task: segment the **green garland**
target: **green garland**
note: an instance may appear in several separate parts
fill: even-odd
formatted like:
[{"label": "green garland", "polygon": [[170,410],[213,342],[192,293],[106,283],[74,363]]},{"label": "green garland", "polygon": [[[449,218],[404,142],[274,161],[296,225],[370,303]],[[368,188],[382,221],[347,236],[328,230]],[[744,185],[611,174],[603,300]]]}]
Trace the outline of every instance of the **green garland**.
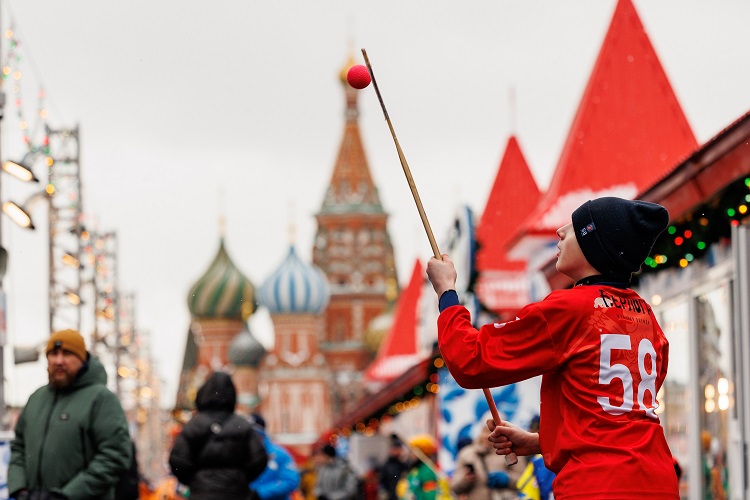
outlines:
[{"label": "green garland", "polygon": [[672,267],[687,267],[692,262],[703,257],[713,244],[731,235],[731,226],[740,224],[743,219],[749,215],[750,209],[750,177],[743,176],[729,184],[726,188],[685,217],[672,223],[668,228],[657,240],[650,255],[646,259],[642,268],[642,275]]}]

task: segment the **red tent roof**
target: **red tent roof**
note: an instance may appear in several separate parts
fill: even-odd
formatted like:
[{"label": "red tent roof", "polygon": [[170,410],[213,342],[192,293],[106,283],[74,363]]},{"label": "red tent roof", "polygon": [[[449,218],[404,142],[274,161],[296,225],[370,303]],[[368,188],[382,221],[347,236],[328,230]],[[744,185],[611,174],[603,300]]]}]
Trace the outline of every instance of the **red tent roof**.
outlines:
[{"label": "red tent roof", "polygon": [[414,266],[410,281],[407,286],[401,293],[396,304],[393,322],[390,329],[381,344],[375,359],[365,372],[364,376],[365,380],[380,382],[390,382],[425,357],[419,354],[417,342],[418,303],[422,292],[425,275],[421,264],[417,259]]},{"label": "red tent roof", "polygon": [[513,233],[518,230],[522,223],[537,206],[541,197],[541,193],[534,179],[515,136],[511,136],[508,140],[496,177],[476,231],[478,247],[476,258],[476,266],[479,273],[489,270],[525,270],[525,261],[509,261],[506,256],[506,247]]},{"label": "red tent roof", "polygon": [[555,238],[555,229],[569,222],[572,211],[588,199],[607,195],[633,198],[643,189],[652,185],[668,172],[670,168],[696,148],[698,144],[631,1],[618,0],[613,17],[577,111],[548,190],[537,209],[528,220],[523,230],[513,238],[515,244],[512,255],[521,255],[531,250],[527,245],[518,245],[519,240],[536,237]]},{"label": "red tent roof", "polygon": [[483,305],[501,317],[507,312],[513,312],[529,302],[530,294],[525,260],[510,260],[507,256],[507,249],[510,239],[539,203],[542,195],[533,177],[516,138],[512,135],[508,140],[496,177],[476,231],[477,246],[476,265],[478,276],[475,285],[475,292]]}]

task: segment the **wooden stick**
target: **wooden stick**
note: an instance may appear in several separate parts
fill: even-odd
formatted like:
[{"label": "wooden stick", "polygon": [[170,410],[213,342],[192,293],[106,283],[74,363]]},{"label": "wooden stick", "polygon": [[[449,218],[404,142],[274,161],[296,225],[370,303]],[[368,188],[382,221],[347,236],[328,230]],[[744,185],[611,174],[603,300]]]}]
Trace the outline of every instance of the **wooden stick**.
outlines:
[{"label": "wooden stick", "polygon": [[398,156],[418,210],[421,219],[426,232],[435,257],[437,259],[441,259],[441,255],[422,204],[414,181],[409,168],[386,109],[370,63],[365,48],[361,49],[379,101],[391,134],[397,150]]},{"label": "wooden stick", "polygon": [[[435,239],[421,201],[414,181],[403,152],[400,146],[380,92],[374,73],[365,49],[363,47],[361,50],[377,96],[396,148],[400,162],[408,183],[429,241],[436,259],[441,260],[443,259]],[[484,388],[483,391],[495,424],[501,426],[502,422],[489,389]],[[518,461],[517,456],[511,452],[506,458],[506,465],[515,465]]]},{"label": "wooden stick", "polygon": [[[501,418],[497,409],[490,391],[488,388],[482,388],[483,392],[488,403],[493,420],[496,426],[502,426],[502,422]],[[510,466],[514,465],[518,463],[518,459],[516,454],[512,452],[505,456],[506,465]]]}]

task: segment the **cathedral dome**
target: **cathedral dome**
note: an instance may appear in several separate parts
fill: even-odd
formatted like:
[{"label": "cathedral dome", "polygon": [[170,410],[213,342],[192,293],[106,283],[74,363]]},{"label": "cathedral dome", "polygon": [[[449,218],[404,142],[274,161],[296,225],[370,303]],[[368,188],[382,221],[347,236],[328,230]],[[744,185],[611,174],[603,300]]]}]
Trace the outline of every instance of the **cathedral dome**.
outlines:
[{"label": "cathedral dome", "polygon": [[327,306],[330,296],[330,291],[327,280],[322,271],[316,266],[304,263],[298,256],[292,244],[284,261],[261,286],[258,294],[260,303],[266,307],[271,314],[301,314],[305,313],[318,314]]},{"label": "cathedral dome", "polygon": [[190,291],[188,298],[188,306],[192,315],[198,318],[225,319],[235,319],[246,320],[257,308],[255,301],[255,289],[251,281],[242,274],[233,263],[226,251],[223,238],[222,238],[216,256],[206,272],[195,284]]},{"label": "cathedral dome", "polygon": [[264,346],[256,339],[248,329],[244,329],[233,338],[229,348],[228,355],[229,361],[236,366],[242,366],[257,367],[266,353]]}]

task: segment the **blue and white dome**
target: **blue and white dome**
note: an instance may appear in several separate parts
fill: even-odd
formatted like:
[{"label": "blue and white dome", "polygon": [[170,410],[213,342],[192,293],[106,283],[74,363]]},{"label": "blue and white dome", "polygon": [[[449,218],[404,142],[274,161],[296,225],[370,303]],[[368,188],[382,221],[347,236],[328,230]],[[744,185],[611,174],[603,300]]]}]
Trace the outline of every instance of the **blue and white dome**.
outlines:
[{"label": "blue and white dome", "polygon": [[319,314],[327,306],[330,296],[330,289],[326,278],[322,271],[316,266],[304,263],[298,256],[292,244],[284,261],[261,286],[258,295],[259,302],[267,308],[271,314]]}]

